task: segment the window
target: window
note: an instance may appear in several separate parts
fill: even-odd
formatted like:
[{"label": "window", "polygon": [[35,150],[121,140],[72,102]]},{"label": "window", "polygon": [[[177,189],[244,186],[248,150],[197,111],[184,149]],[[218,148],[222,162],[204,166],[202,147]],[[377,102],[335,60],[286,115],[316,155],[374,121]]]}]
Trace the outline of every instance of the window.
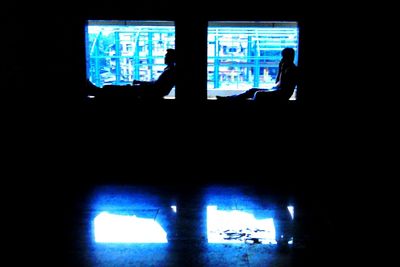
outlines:
[{"label": "window", "polygon": [[[174,22],[170,21],[136,21],[114,20],[88,20],[86,26],[85,36],[86,56],[86,74],[88,79],[94,84],[99,87],[110,84],[119,85],[130,84],[134,80],[138,80],[147,81],[156,80],[163,71],[166,66],[164,63],[164,57],[167,49],[171,48],[175,48],[175,29]],[[175,97],[175,87],[168,96],[168,97]]]},{"label": "window", "polygon": [[[286,47],[294,48],[296,53],[295,58],[296,65],[298,61],[299,32],[297,22],[247,21],[211,21],[208,25],[207,88],[207,95],[208,99],[213,99],[217,95],[229,95],[241,93],[253,87],[271,89],[274,85],[281,56],[281,50]],[[291,98],[295,99],[296,91]]]}]

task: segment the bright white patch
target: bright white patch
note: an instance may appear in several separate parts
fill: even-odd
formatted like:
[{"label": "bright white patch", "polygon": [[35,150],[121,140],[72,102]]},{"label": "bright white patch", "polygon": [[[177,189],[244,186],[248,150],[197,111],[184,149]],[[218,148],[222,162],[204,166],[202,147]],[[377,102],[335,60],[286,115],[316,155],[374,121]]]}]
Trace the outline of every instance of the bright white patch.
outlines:
[{"label": "bright white patch", "polygon": [[163,228],[156,222],[152,219],[137,218],[134,214],[133,216],[119,215],[111,214],[107,212],[101,212],[94,220],[94,226],[95,242],[102,243],[167,243],[167,235]]},{"label": "bright white patch", "polygon": [[216,206],[207,206],[207,235],[209,243],[244,243],[242,242],[251,243],[276,244],[275,235],[275,228],[273,218],[257,219],[251,213],[236,210],[230,211],[222,210],[218,210]]},{"label": "bright white patch", "polygon": [[174,205],[172,205],[171,208],[175,214],[177,211],[177,207]]},{"label": "bright white patch", "polygon": [[294,219],[294,207],[293,206],[289,206],[287,207],[288,209],[292,219]]}]

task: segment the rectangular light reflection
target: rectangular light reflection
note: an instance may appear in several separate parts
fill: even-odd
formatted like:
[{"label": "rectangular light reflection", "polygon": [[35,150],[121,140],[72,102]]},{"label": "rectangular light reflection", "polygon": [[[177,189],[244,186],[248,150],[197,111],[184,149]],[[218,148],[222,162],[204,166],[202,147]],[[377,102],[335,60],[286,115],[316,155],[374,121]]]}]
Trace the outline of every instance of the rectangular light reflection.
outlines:
[{"label": "rectangular light reflection", "polygon": [[207,235],[209,243],[253,243],[272,244],[276,244],[274,222],[273,218],[257,219],[250,213],[237,210],[233,210],[229,211],[225,210],[218,210],[218,206],[207,206]]},{"label": "rectangular light reflection", "polygon": [[134,215],[131,216],[111,214],[107,212],[102,212],[94,218],[94,226],[95,242],[98,243],[167,243],[167,234],[161,226],[157,222],[152,219],[139,218]]}]

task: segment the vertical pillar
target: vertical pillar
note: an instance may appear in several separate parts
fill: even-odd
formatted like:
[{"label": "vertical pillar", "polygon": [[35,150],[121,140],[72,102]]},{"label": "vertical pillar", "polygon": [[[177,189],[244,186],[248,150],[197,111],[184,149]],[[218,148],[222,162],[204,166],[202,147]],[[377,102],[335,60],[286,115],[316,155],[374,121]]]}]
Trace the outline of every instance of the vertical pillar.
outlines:
[{"label": "vertical pillar", "polygon": [[176,42],[177,64],[177,74],[176,97],[177,101],[192,102],[198,102],[207,98],[207,20],[203,19],[192,14],[191,18],[181,17],[176,21]]}]

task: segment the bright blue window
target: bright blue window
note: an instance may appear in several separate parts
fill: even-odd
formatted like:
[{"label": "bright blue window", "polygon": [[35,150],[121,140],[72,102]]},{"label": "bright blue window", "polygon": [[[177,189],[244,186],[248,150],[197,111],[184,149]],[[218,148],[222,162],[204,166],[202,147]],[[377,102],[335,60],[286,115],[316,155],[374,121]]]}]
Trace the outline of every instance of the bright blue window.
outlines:
[{"label": "bright blue window", "polygon": [[[174,22],[168,21],[143,21],[99,20],[88,20],[86,27],[86,66],[87,78],[94,84],[99,87],[110,84],[119,85],[130,84],[134,80],[150,81],[158,78],[166,66],[164,63],[164,57],[167,49],[171,48],[175,48],[175,29]],[[175,90],[173,89],[169,96],[175,96]]]},{"label": "bright blue window", "polygon": [[[282,49],[286,47],[294,48],[296,53],[295,61],[296,65],[298,61],[299,31],[297,22],[247,21],[214,21],[208,23],[208,79],[207,84],[208,98],[211,99],[218,95],[228,95],[240,93],[251,88],[264,88],[268,89],[273,87],[275,82]],[[291,99],[295,98],[295,92]]]}]

